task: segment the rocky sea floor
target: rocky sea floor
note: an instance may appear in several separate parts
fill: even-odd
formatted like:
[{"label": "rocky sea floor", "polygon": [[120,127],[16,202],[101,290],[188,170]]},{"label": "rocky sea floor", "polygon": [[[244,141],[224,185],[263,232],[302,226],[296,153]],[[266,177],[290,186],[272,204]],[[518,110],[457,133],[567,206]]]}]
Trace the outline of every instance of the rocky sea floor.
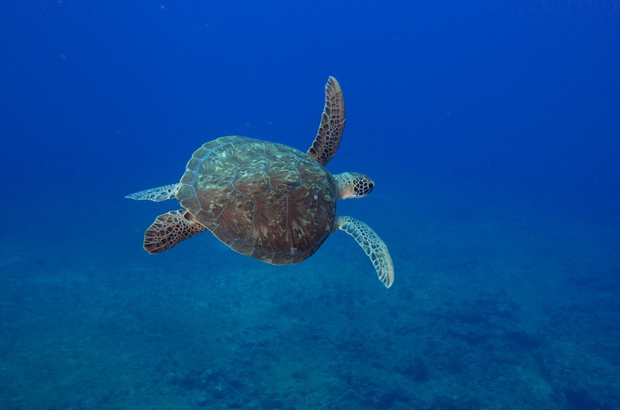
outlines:
[{"label": "rocky sea floor", "polygon": [[[387,291],[376,278],[371,265],[356,244],[345,234],[333,235],[316,255],[298,266],[273,267],[233,253],[206,233],[164,254],[150,257],[140,247],[142,231],[158,212],[132,204],[123,220],[92,220],[90,213],[77,213],[70,228],[49,208],[36,218],[44,222],[1,233],[0,268],[0,408],[10,410],[33,409],[383,409],[465,410],[472,409],[620,409],[620,236],[617,222],[609,224],[566,213],[468,205],[450,206],[450,198],[435,198],[436,202],[413,204],[406,216],[391,217],[389,208],[374,213],[365,207],[366,219],[388,242],[397,268],[395,285]],[[387,205],[395,199],[383,198],[370,203]]]}]

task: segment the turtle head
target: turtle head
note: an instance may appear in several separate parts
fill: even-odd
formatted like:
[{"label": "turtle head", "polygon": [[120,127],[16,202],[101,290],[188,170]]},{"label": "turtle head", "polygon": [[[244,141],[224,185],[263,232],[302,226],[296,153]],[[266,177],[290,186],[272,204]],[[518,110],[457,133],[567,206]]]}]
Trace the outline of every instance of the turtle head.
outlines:
[{"label": "turtle head", "polygon": [[350,172],[346,172],[334,175],[336,183],[336,188],[338,193],[339,199],[358,198],[362,198],[370,194],[374,188],[375,185],[373,180],[364,174]]}]

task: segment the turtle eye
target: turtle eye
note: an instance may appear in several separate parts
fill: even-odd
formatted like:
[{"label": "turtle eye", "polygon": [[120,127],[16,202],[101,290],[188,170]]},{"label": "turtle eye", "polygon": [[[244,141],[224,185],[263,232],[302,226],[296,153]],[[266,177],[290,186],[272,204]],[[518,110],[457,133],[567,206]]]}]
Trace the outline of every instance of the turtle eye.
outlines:
[{"label": "turtle eye", "polygon": [[366,181],[360,181],[357,185],[356,183],[355,191],[358,196],[364,196],[368,194],[372,188],[371,188],[369,184],[366,183]]}]

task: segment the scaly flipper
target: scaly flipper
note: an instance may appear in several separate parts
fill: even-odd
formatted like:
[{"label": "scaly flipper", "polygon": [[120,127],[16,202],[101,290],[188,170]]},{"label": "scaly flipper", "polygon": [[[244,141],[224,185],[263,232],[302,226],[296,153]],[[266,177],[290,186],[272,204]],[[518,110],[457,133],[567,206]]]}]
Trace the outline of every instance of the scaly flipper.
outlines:
[{"label": "scaly flipper", "polygon": [[151,254],[159,253],[169,249],[181,242],[207,229],[196,221],[194,217],[187,211],[183,209],[176,211],[172,211],[158,216],[154,222],[145,233],[144,242],[144,249]]},{"label": "scaly flipper", "polygon": [[124,197],[125,198],[137,200],[148,200],[158,202],[166,200],[175,198],[177,192],[180,186],[180,183],[177,183],[149,189],[130,194]]},{"label": "scaly flipper", "polygon": [[366,224],[351,217],[345,216],[336,216],[335,226],[352,236],[362,248],[370,259],[374,266],[378,276],[382,283],[388,288],[392,285],[394,278],[394,268],[392,260],[386,245],[376,233]]},{"label": "scaly flipper", "polygon": [[324,166],[334,157],[339,146],[345,125],[345,108],[343,95],[339,84],[335,78],[329,77],[325,90],[325,103],[320,126],[316,137],[312,145],[307,152],[308,157],[309,156]]}]

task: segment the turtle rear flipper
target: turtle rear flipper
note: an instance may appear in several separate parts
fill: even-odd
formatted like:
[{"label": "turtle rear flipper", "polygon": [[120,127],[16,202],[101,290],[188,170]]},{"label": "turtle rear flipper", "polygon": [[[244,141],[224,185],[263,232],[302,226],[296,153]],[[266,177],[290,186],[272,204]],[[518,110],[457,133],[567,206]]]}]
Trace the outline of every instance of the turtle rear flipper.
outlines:
[{"label": "turtle rear flipper", "polygon": [[137,200],[148,200],[158,202],[166,200],[175,198],[180,185],[181,184],[177,183],[149,189],[133,193],[125,196],[125,198]]},{"label": "turtle rear flipper", "polygon": [[384,285],[388,288],[392,285],[394,278],[394,268],[392,260],[386,245],[376,233],[365,223],[348,216],[336,216],[335,226],[352,236],[362,248],[373,264],[379,278]]},{"label": "turtle rear flipper", "polygon": [[154,222],[145,233],[144,242],[144,249],[151,254],[159,253],[169,249],[181,242],[207,229],[196,221],[194,217],[183,208],[182,210],[172,211],[158,216]]}]

